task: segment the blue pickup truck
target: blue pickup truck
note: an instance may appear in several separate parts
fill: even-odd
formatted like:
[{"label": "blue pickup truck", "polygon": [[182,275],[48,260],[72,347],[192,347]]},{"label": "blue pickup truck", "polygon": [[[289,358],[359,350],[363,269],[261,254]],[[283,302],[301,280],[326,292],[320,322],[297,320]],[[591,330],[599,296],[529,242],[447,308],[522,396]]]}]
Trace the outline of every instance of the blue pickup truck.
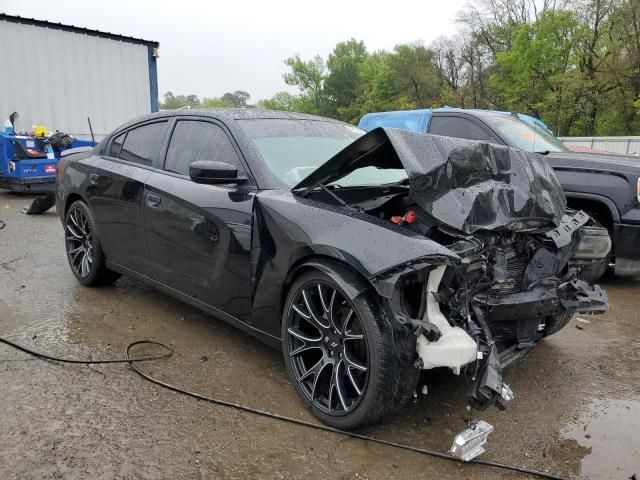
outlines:
[{"label": "blue pickup truck", "polygon": [[629,276],[640,275],[640,158],[613,154],[571,152],[561,141],[555,138],[544,123],[531,116],[507,112],[451,108],[444,108],[371,113],[362,116],[358,126],[367,132],[379,126],[411,130],[417,132],[483,141],[504,145],[544,155],[552,166],[564,190],[569,207],[585,211],[609,230],[613,243],[611,262],[615,264],[615,274]]}]

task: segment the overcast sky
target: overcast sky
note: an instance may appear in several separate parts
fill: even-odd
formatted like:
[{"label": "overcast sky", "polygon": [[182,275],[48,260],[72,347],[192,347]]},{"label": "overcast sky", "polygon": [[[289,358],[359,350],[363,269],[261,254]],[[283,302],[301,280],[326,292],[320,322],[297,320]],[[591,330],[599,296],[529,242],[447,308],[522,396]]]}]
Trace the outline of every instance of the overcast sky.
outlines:
[{"label": "overcast sky", "polygon": [[283,82],[282,75],[286,70],[283,59],[298,53],[305,59],[319,54],[325,58],[337,42],[353,37],[364,42],[369,50],[392,49],[394,45],[421,40],[428,44],[437,37],[453,33],[457,29],[454,21],[457,13],[466,4],[466,0],[378,1],[359,2],[344,0],[301,1],[283,0],[244,1],[240,0],[216,1],[176,0],[170,1],[126,0],[91,1],[87,0],[0,0],[0,12],[106,31],[160,42],[160,57],[158,61],[159,88],[160,96],[169,89],[176,94],[195,94],[201,97],[217,97],[228,91],[245,90],[251,94],[252,103],[282,90],[293,91]]}]

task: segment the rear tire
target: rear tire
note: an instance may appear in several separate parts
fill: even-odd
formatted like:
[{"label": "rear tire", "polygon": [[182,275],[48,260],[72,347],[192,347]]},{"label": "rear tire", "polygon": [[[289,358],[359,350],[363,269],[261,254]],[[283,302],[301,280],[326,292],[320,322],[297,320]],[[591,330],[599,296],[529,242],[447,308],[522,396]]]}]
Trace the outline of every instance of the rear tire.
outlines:
[{"label": "rear tire", "polygon": [[120,277],[119,273],[109,270],[105,265],[105,257],[99,239],[95,218],[89,206],[83,201],[77,200],[71,204],[65,217],[65,245],[69,264],[73,274],[80,283],[87,286],[96,286],[112,284]]},{"label": "rear tire", "polygon": [[301,275],[290,288],[283,310],[282,333],[283,354],[287,371],[294,388],[305,405],[322,422],[336,428],[350,430],[380,421],[384,416],[394,412],[408,399],[405,390],[414,391],[415,385],[407,386],[415,375],[406,368],[401,366],[394,349],[390,331],[384,320],[377,296],[371,292],[358,295],[355,299],[349,299],[341,285],[323,272],[312,270]]}]

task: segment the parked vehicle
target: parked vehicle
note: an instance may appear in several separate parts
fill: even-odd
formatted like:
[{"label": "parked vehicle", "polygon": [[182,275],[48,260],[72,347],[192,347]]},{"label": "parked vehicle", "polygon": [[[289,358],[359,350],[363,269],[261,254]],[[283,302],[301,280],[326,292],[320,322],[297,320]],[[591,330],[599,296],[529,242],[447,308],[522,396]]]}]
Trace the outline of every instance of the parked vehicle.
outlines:
[{"label": "parked vehicle", "polygon": [[41,193],[53,192],[55,183],[57,163],[62,152],[69,148],[89,145],[94,146],[94,142],[75,139],[61,132],[57,132],[49,136],[37,136],[26,134],[16,134],[8,130],[0,132],[0,188],[18,192]]},{"label": "parked vehicle", "polygon": [[445,366],[472,379],[471,400],[477,408],[505,405],[513,394],[502,380],[501,369],[533,348],[537,341],[562,329],[574,312],[593,313],[604,311],[609,303],[604,290],[577,279],[572,260],[605,257],[610,247],[609,236],[583,212],[565,211],[565,197],[550,166],[531,155],[511,148],[391,129],[377,129],[365,135],[356,127],[320,117],[252,109],[170,111],[139,118],[118,128],[94,149],[70,150],[60,161],[55,205],[64,226],[67,257],[73,274],[84,285],[108,284],[125,274],[148,283],[282,349],[288,375],[301,399],[321,421],[344,430],[375,422],[400,408],[413,394],[421,370]]},{"label": "parked vehicle", "polygon": [[447,108],[438,109],[369,113],[360,118],[359,126],[367,131],[380,127],[392,127],[453,137],[485,141],[543,154],[554,170],[566,195],[569,207],[587,212],[609,231],[613,242],[612,256],[597,267],[585,273],[592,280],[599,278],[610,262],[615,262],[615,273],[619,275],[640,275],[640,160],[636,157],[595,152],[583,153],[573,152],[551,134],[547,127],[538,120],[528,116],[506,112]]}]

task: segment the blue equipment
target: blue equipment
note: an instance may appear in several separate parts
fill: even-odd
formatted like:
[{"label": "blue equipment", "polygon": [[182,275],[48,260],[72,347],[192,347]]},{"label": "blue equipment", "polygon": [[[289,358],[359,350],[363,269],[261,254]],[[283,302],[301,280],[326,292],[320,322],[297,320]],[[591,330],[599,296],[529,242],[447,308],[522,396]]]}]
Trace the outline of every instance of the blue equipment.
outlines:
[{"label": "blue equipment", "polygon": [[14,134],[11,128],[0,132],[0,188],[21,192],[44,193],[54,191],[57,166],[61,152],[69,148],[84,146],[94,146],[97,144],[92,141],[78,140],[61,133],[56,133],[48,137],[39,137]]}]

